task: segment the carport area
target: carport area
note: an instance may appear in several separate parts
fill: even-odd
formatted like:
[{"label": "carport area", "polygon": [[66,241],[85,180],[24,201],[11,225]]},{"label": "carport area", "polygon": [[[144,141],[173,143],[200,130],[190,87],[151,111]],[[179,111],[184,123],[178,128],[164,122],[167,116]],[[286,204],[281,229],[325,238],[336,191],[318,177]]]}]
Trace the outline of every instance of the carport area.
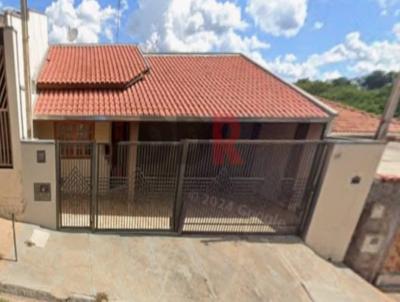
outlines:
[{"label": "carport area", "polygon": [[[106,293],[111,301],[272,301],[374,301],[391,301],[387,296],[364,281],[348,268],[330,263],[319,257],[298,238],[294,237],[262,236],[226,236],[200,237],[141,236],[83,233],[72,233],[54,232],[31,225],[17,223],[17,235],[19,258],[18,263],[7,259],[13,258],[11,240],[3,240],[3,236],[7,236],[7,231],[2,231],[0,245],[3,258],[0,262],[0,288],[7,284],[14,288],[28,288],[41,292],[46,292],[58,298],[65,298],[76,295],[94,296],[98,293]],[[6,230],[10,226],[8,221],[0,220],[2,230]]]}]

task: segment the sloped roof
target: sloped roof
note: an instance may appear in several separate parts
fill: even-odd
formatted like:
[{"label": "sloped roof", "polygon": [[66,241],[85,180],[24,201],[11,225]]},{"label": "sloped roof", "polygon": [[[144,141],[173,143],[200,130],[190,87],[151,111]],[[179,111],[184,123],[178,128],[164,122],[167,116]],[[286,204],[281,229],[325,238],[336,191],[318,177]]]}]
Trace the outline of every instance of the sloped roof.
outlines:
[{"label": "sloped roof", "polygon": [[[326,120],[330,118],[329,112],[322,106],[243,56],[235,54],[226,55],[177,54],[173,55],[159,54],[146,54],[142,57],[149,67],[149,71],[138,81],[124,88],[94,87],[75,88],[78,83],[94,83],[98,84],[113,80],[113,78],[99,77],[87,72],[96,67],[84,68],[77,63],[82,59],[73,59],[83,57],[87,58],[85,67],[101,60],[97,56],[103,52],[92,52],[90,47],[56,47],[51,47],[49,54],[52,55],[54,48],[60,58],[66,56],[63,52],[73,53],[75,50],[78,54],[68,54],[72,61],[65,67],[61,67],[61,60],[48,60],[39,77],[38,84],[39,93],[35,106],[35,118],[75,118],[142,119],[174,118],[181,119],[225,118],[274,120],[279,119],[307,119]],[[123,64],[119,65],[115,61],[123,61],[119,56],[110,55],[126,51],[124,46],[107,46],[115,51],[107,51],[109,55],[104,58],[104,66],[115,64],[120,68]],[[133,75],[142,69],[127,64],[126,70],[134,70]],[[68,87],[59,88],[58,83],[70,83]],[[93,56],[82,54],[86,49]],[[107,67],[108,72],[112,75],[112,67]],[[78,72],[79,76],[73,76],[74,71]],[[129,78],[124,73],[123,80]]]},{"label": "sloped roof", "polygon": [[[372,135],[377,131],[380,122],[380,118],[376,115],[351,107],[341,103],[332,101],[320,97],[320,100],[338,112],[338,114],[333,121],[332,129],[332,133],[335,134]],[[394,119],[392,123],[389,128],[389,134],[393,135],[400,136],[400,121]]]},{"label": "sloped roof", "polygon": [[145,73],[148,68],[144,59],[138,47],[130,45],[122,45],[115,47],[108,45],[99,46],[99,45],[78,46],[62,45],[57,45],[50,48],[37,82],[38,89],[54,88],[63,89],[92,88],[100,89],[105,88],[125,88]]}]

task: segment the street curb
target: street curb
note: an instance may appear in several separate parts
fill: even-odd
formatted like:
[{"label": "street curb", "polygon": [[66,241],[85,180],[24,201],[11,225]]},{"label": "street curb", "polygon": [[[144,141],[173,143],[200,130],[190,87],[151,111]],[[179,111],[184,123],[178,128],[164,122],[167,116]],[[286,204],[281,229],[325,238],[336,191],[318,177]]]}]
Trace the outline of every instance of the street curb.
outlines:
[{"label": "street curb", "polygon": [[12,295],[44,301],[51,302],[92,302],[97,300],[94,297],[82,295],[73,295],[70,297],[63,298],[54,296],[54,295],[45,291],[28,288],[22,286],[7,284],[0,282],[0,293],[10,294]]}]

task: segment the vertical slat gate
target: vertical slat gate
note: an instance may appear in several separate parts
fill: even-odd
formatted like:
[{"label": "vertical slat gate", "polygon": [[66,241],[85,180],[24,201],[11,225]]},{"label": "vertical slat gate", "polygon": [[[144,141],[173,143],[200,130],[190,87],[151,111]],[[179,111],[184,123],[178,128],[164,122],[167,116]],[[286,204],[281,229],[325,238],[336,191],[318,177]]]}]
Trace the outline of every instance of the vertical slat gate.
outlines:
[{"label": "vertical slat gate", "polygon": [[58,142],[58,169],[59,203],[58,207],[59,211],[59,228],[90,228],[92,220],[92,196],[95,185],[93,177],[93,158],[94,144],[89,142]]},{"label": "vertical slat gate", "polygon": [[256,233],[297,234],[299,230],[310,201],[309,195],[313,192],[309,187],[310,181],[314,176],[313,167],[316,160],[320,161],[319,156],[323,143],[299,141],[276,141],[272,142],[260,141],[205,141],[189,143],[183,189],[183,232],[190,233]]},{"label": "vertical slat gate", "polygon": [[[172,231],[174,224],[174,217],[175,195],[177,186],[181,155],[181,144],[172,142],[163,143],[153,142],[131,142],[127,143],[120,143],[115,149],[106,144],[100,144],[98,158],[99,166],[98,175],[97,218],[97,230],[160,231]],[[112,150],[117,150],[116,154],[112,154]]]},{"label": "vertical slat gate", "polygon": [[57,146],[58,153],[59,205],[59,227],[64,228],[92,228],[92,230],[111,231],[209,233],[256,233],[297,234],[300,229],[304,228],[305,218],[310,209],[310,201],[316,186],[326,144],[322,142],[294,141],[184,141],[180,142],[134,142],[120,143],[116,146],[87,142],[60,142]]}]

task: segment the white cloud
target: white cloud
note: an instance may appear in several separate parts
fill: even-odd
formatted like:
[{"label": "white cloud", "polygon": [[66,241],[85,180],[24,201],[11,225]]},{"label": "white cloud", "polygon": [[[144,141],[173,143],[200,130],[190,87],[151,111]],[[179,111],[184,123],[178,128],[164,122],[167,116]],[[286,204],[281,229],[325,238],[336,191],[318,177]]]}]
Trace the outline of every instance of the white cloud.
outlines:
[{"label": "white cloud", "polygon": [[[400,0],[376,0],[381,9],[381,14],[383,15],[387,15],[389,12],[389,10],[398,4],[400,4]],[[395,16],[396,14],[397,10],[396,12],[395,10]]]},{"label": "white cloud", "polygon": [[295,36],[304,25],[307,15],[307,0],[249,0],[245,11],[253,18],[256,25],[265,32],[277,36],[284,36],[288,37]]},{"label": "white cloud", "polygon": [[314,23],[313,27],[315,30],[319,30],[323,28],[324,27],[324,23],[320,21],[318,21]]},{"label": "white cloud", "polygon": [[328,71],[322,74],[321,79],[325,81],[333,80],[342,77],[342,75],[338,70],[334,70],[332,71]]},{"label": "white cloud", "polygon": [[132,15],[128,30],[130,34],[138,40],[145,51],[184,51],[188,52],[195,51],[199,52],[216,51],[238,51],[261,58],[261,54],[257,53],[260,49],[268,48],[269,44],[258,39],[255,35],[249,36],[243,35],[243,30],[247,28],[248,24],[243,20],[240,7],[230,1],[220,2],[216,0],[173,0],[169,1],[161,0],[139,0],[139,8]]},{"label": "white cloud", "polygon": [[[281,55],[269,61],[260,50],[269,48],[269,44],[260,40],[254,35],[248,35],[246,30],[249,26],[244,20],[239,6],[231,2],[220,2],[216,0],[139,0],[139,7],[132,15],[128,30],[141,44],[146,51],[186,51],[190,52],[223,51],[236,51],[244,53],[260,64],[289,80],[293,81],[302,78],[311,78],[332,79],[342,76],[341,72],[346,75],[361,75],[377,69],[388,70],[400,69],[400,61],[397,57],[400,52],[400,42],[383,40],[368,43],[363,40],[359,32],[349,33],[342,42],[323,52],[310,55],[304,59],[299,59],[293,54]],[[278,32],[287,36],[299,29],[290,29],[286,26],[286,34],[281,27]],[[269,1],[267,6],[274,1]]]},{"label": "white cloud", "polygon": [[322,53],[312,55],[302,61],[290,59],[286,56],[281,56],[270,62],[265,62],[265,65],[282,76],[290,80],[296,80],[300,78],[326,78],[333,75],[325,72],[321,74],[321,68],[326,68],[335,67],[335,64],[345,64],[348,74],[359,75],[368,73],[375,70],[380,70],[391,71],[400,69],[400,61],[397,56],[400,52],[400,43],[395,41],[375,41],[369,44],[362,40],[359,32],[353,32],[348,34],[343,42]]},{"label": "white cloud", "polygon": [[400,41],[400,23],[398,23],[394,25],[392,30],[397,39]]},{"label": "white cloud", "polygon": [[[118,17],[118,13],[117,9],[110,6],[102,7],[97,0],[82,0],[79,4],[75,5],[75,0],[56,0],[49,5],[46,9],[45,12],[48,17],[49,31],[49,38],[51,42],[58,43],[68,43],[68,28],[74,28],[78,29],[78,36],[74,42],[81,43],[95,43],[99,42],[101,36],[111,41]],[[127,9],[127,1],[123,0],[121,3],[121,12]]]}]

